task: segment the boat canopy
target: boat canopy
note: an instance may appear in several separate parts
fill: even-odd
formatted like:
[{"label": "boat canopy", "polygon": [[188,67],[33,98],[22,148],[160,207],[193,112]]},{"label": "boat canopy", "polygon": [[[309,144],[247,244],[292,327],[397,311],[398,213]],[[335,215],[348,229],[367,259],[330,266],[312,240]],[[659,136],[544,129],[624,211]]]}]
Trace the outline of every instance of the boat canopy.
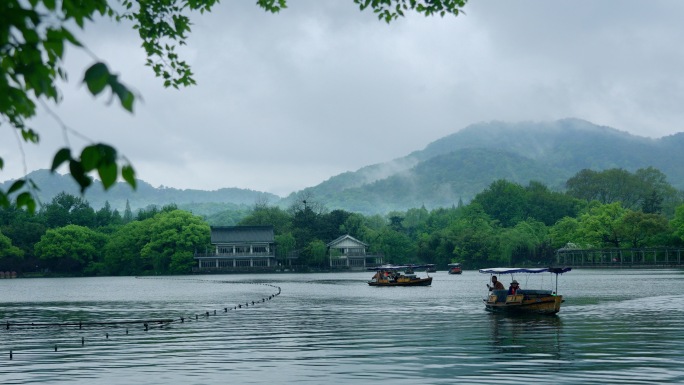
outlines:
[{"label": "boat canopy", "polygon": [[549,272],[557,274],[561,274],[566,272],[571,271],[571,268],[563,267],[565,268],[552,268],[496,268],[480,269],[478,272],[488,274],[505,274],[528,273],[538,273]]},{"label": "boat canopy", "polygon": [[435,266],[431,264],[423,265],[419,265],[407,264],[405,265],[385,265],[374,267],[369,267],[368,270],[375,271],[384,271],[401,270],[412,269],[417,270],[424,269],[424,268],[433,266]]}]

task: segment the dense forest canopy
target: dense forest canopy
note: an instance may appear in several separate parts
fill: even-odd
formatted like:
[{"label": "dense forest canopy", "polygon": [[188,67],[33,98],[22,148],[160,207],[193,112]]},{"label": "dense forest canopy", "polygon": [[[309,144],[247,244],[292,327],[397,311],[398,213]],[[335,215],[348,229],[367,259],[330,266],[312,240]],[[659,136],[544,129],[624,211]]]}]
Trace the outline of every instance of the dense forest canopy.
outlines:
[{"label": "dense forest canopy", "polygon": [[[433,263],[443,267],[452,262],[461,262],[469,269],[495,265],[544,265],[553,263],[556,250],[567,246],[590,248],[684,247],[684,200],[681,191],[674,190],[656,169],[643,169],[633,173],[614,169],[601,172],[581,171],[567,181],[568,193],[554,192],[538,181],[525,186],[505,180],[497,180],[475,197],[472,202],[429,210],[424,207],[392,212],[386,215],[364,215],[343,210],[328,210],[323,202],[308,194],[286,209],[260,202],[253,205],[249,211],[240,215],[238,225],[268,225],[274,228],[277,256],[281,261],[292,252],[297,251],[297,265],[324,270],[328,265],[326,244],[344,234],[348,234],[368,244],[371,252],[383,254],[387,263]],[[95,211],[84,198],[62,193],[34,214],[15,206],[0,209],[0,270],[24,273],[100,275],[186,274],[195,266],[194,254],[210,248],[210,225],[206,218],[180,209],[175,205],[155,206],[133,212],[128,208],[122,212],[107,205]]]}]

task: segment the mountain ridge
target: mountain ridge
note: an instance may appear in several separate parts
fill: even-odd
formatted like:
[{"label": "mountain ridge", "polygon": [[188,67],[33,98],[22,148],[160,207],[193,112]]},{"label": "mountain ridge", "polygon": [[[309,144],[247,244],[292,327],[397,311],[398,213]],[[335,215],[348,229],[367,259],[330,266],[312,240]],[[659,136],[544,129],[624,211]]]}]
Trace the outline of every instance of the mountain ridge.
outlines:
[{"label": "mountain ridge", "polygon": [[[633,172],[640,168],[654,167],[662,171],[675,188],[684,189],[684,153],[684,133],[678,133],[656,139],[638,136],[606,126],[600,126],[581,119],[567,118],[554,121],[508,123],[499,121],[475,123],[430,143],[424,148],[387,162],[365,166],[357,170],[336,175],[315,186],[308,187],[282,198],[273,194],[248,189],[226,188],[210,191],[162,187],[156,188],[141,180],[135,193],[125,183],[119,183],[105,194],[100,184],[86,192],[85,197],[93,207],[101,207],[107,200],[113,208],[120,208],[129,199],[132,209],[172,203],[201,210],[217,210],[221,207],[245,209],[259,201],[286,207],[305,196],[315,199],[330,209],[339,209],[366,214],[377,214],[423,206],[430,208],[455,205],[460,201],[467,202],[497,179],[504,179],[524,185],[534,180],[540,182],[557,191],[563,190],[565,181],[583,169],[602,170],[612,168],[622,168]],[[78,196],[78,187],[66,176],[54,175],[45,169],[31,174],[43,191],[51,190],[39,198],[46,203],[61,190]],[[0,185],[6,189],[11,181]]]}]

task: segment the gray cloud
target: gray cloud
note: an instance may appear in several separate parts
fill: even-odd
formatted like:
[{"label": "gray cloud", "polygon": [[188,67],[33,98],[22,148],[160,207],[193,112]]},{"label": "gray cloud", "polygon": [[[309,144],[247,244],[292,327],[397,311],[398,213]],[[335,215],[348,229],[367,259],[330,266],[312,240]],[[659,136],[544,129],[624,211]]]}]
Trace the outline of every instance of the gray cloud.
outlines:
[{"label": "gray cloud", "polygon": [[[116,145],[135,165],[139,177],[155,185],[208,189],[239,187],[284,194],[316,184],[336,174],[400,157],[473,123],[492,120],[525,121],[576,117],[643,136],[658,137],[682,131],[684,92],[684,51],[677,48],[684,37],[684,4],[672,1],[573,2],[471,0],[463,17],[429,18],[413,15],[387,25],[369,12],[360,13],[351,1],[327,2],[290,2],[290,8],[277,15],[266,14],[251,2],[225,1],[210,14],[196,15],[189,46],[181,52],[194,68],[198,86],[179,91],[165,89],[144,65],[144,55],[134,32],[110,23],[94,23],[84,37],[89,47],[144,97],[133,116],[106,104],[106,98],[91,99],[79,83],[82,72],[93,59],[71,49],[67,54],[71,81],[64,87],[65,103],[54,109],[64,122],[90,138]],[[62,132],[54,120],[44,114],[35,121],[44,139],[40,146],[25,146],[29,170],[49,167],[49,155],[64,144]],[[7,164],[0,179],[15,178],[22,174],[15,141],[3,139],[0,149]],[[71,135],[71,143],[76,147],[83,143]]]}]

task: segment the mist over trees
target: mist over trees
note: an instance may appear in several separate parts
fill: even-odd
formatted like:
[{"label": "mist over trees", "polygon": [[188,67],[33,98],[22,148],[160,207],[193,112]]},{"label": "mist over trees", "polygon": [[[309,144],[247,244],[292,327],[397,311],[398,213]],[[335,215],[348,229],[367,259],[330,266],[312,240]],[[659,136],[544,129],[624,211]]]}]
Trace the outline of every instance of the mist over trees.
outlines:
[{"label": "mist over trees", "polygon": [[[450,262],[461,262],[468,268],[511,265],[526,266],[548,265],[554,263],[556,250],[570,245],[581,248],[613,248],[684,247],[684,200],[681,192],[671,187],[657,169],[640,169],[633,173],[617,169],[598,172],[583,170],[568,180],[568,191],[564,193],[552,191],[540,182],[531,182],[525,186],[505,180],[494,181],[468,204],[429,210],[423,207],[391,212],[386,215],[364,215],[341,210],[329,210],[310,193],[304,193],[287,209],[259,201],[239,219],[238,225],[273,225],[276,239],[276,257],[284,264],[287,257],[298,256],[294,263],[302,267],[317,270],[328,269],[328,252],[326,244],[342,235],[348,234],[368,244],[371,253],[381,253],[387,263],[433,263],[443,268]],[[24,273],[71,275],[126,275],[189,274],[195,265],[194,254],[210,249],[210,226],[206,218],[180,209],[175,205],[153,206],[133,212],[128,207],[123,214],[107,205],[95,212],[84,199],[64,193],[58,195],[34,214],[13,206],[0,209],[0,270]]]}]

